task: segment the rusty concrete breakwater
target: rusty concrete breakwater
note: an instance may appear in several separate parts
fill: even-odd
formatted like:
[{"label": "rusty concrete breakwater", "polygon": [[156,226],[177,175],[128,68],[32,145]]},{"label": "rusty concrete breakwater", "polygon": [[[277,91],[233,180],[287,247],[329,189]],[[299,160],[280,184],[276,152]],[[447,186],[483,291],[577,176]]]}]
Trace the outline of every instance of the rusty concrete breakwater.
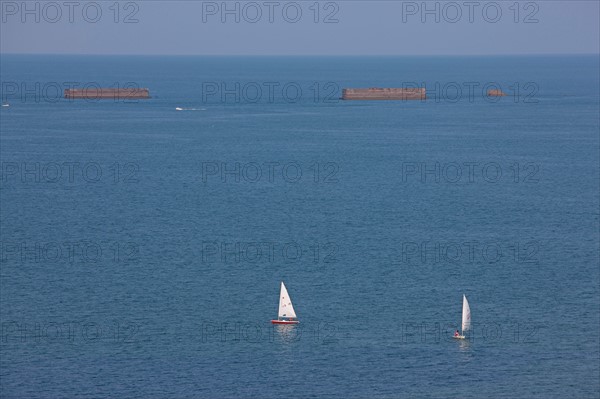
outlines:
[{"label": "rusty concrete breakwater", "polygon": [[112,88],[106,88],[91,87],[83,89],[64,89],[64,97],[67,99],[86,99],[90,100],[103,99],[146,99],[150,98],[149,89],[145,88],[122,88],[118,89]]},{"label": "rusty concrete breakwater", "polygon": [[342,92],[342,99],[345,100],[422,100],[426,99],[426,88],[345,88]]}]

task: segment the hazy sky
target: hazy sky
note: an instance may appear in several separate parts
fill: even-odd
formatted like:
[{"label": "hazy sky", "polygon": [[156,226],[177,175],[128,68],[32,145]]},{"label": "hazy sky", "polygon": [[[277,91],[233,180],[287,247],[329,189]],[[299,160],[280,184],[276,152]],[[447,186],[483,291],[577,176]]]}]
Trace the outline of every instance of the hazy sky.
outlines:
[{"label": "hazy sky", "polygon": [[71,1],[1,1],[0,53],[136,54],[212,54],[227,55],[250,54],[314,55],[498,54],[599,53],[599,24],[600,12],[599,1],[464,1],[448,2],[348,0],[340,1],[198,1]]}]

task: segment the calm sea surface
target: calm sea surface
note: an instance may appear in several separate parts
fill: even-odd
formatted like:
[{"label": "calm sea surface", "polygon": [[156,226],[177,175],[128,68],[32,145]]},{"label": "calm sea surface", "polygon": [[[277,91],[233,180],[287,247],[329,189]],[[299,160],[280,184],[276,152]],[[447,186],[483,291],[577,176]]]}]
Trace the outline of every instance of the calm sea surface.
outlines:
[{"label": "calm sea surface", "polygon": [[[1,291],[0,396],[29,398],[86,397],[378,397],[508,397],[512,398],[597,397],[599,388],[599,65],[597,56],[559,57],[258,58],[1,56],[2,102],[11,104],[0,109]],[[428,101],[339,102],[343,87],[397,87],[405,85],[427,86]],[[150,100],[71,101],[60,98],[63,90],[70,87],[148,87]],[[280,281],[285,281],[301,323],[298,327],[273,328],[269,320],[276,317]],[[463,292],[470,301],[473,323],[468,340],[457,342],[449,337],[460,324]],[[492,101],[481,94],[500,87],[508,96]]]}]

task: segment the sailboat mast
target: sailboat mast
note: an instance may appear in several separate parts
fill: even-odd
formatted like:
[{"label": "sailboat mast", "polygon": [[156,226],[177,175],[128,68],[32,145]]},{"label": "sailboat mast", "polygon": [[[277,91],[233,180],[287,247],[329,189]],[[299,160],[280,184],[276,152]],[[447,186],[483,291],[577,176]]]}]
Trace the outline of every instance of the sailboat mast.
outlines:
[{"label": "sailboat mast", "polygon": [[461,336],[464,336],[464,317],[465,309],[464,305],[466,297],[463,293],[463,303],[461,319]]}]

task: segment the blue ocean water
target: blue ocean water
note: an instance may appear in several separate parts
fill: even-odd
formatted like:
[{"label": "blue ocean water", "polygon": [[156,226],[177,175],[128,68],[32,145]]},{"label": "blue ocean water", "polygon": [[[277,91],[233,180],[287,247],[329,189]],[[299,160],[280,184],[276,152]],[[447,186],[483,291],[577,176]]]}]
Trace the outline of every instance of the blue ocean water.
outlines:
[{"label": "blue ocean water", "polygon": [[[435,397],[592,398],[600,392],[599,197],[599,64],[597,56],[483,57],[284,57],[133,57],[1,55],[2,102],[11,105],[0,109],[0,192],[1,286],[0,397],[71,397]],[[344,87],[397,87],[412,85],[428,87],[427,101],[347,102],[338,100]],[[71,87],[148,87],[151,100],[66,100],[59,97],[63,89]],[[285,281],[301,323],[294,327],[271,327],[270,320],[276,317],[280,281]],[[463,292],[470,301],[473,326],[464,342],[449,338],[460,325]],[[491,100],[484,95],[487,88],[501,88],[508,96]]]}]

